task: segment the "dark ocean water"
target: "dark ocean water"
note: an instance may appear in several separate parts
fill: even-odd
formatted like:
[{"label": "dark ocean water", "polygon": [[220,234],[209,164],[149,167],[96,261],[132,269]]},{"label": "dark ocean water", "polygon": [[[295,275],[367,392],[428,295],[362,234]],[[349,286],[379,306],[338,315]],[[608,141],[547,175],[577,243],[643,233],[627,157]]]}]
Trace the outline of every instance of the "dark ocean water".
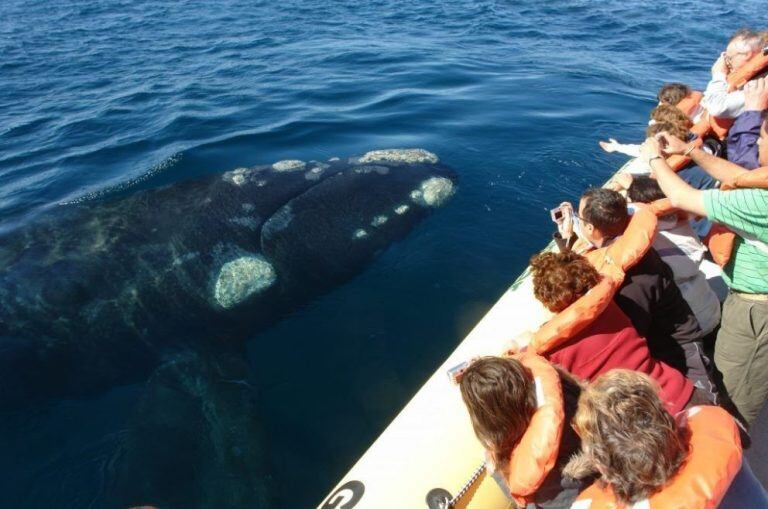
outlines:
[{"label": "dark ocean water", "polygon": [[[768,27],[764,1],[749,0],[725,5],[691,1],[654,3],[636,1],[512,2],[259,1],[61,0],[4,0],[0,12],[0,232],[10,232],[72,203],[102,200],[219,171],[288,159],[319,160],[362,153],[375,148],[422,147],[435,153],[460,174],[460,190],[454,200],[381,255],[365,273],[252,338],[248,348],[271,478],[268,484],[279,508],[314,507],[519,273],[532,253],[546,244],[550,228],[548,208],[602,181],[624,161],[621,156],[601,154],[596,141],[610,136],[629,141],[639,141],[657,89],[665,81],[684,81],[700,89],[706,84],[710,66],[732,31],[742,26]],[[89,399],[59,401],[3,416],[0,425],[0,490],[4,507],[113,507],[123,501],[112,488],[120,449],[144,385],[117,388]],[[221,507],[215,489],[202,494],[190,472],[204,469],[183,464],[186,451],[179,451],[177,470],[171,457],[164,492],[167,507]],[[218,473],[237,483],[237,471]]]}]

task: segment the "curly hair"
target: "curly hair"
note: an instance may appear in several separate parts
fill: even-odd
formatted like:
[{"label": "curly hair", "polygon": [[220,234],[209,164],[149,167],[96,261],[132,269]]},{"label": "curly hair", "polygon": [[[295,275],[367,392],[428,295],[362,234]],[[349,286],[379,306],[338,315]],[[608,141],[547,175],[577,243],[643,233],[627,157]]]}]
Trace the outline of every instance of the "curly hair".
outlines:
[{"label": "curly hair", "polygon": [[590,289],[599,283],[601,276],[588,260],[580,255],[570,251],[561,253],[547,252],[536,254],[530,260],[533,277],[534,295],[548,309],[553,312],[560,312],[586,293]]},{"label": "curly hair", "polygon": [[582,441],[582,447],[590,462],[603,474],[599,482],[610,487],[620,502],[627,505],[646,499],[659,490],[676,474],[685,461],[689,451],[689,435],[686,428],[679,427],[658,396],[658,384],[644,374],[630,370],[614,369],[595,379],[581,395],[573,424]]},{"label": "curly hair", "polygon": [[646,132],[646,137],[652,137],[661,132],[666,132],[676,137],[681,140],[686,141],[689,135],[689,129],[682,126],[682,125],[669,122],[657,122],[647,127]]},{"label": "curly hair", "polygon": [[665,83],[658,92],[657,98],[660,103],[669,104],[674,106],[678,104],[680,101],[691,93],[691,89],[687,85],[680,83]]},{"label": "curly hair", "polygon": [[484,357],[473,362],[464,372],[459,383],[462,398],[468,410],[475,434],[484,447],[491,452],[497,466],[504,471],[514,448],[524,434],[537,407],[534,379],[532,373],[516,359],[500,357]]},{"label": "curly hair", "polygon": [[651,111],[650,118],[656,122],[668,122],[677,125],[687,130],[692,127],[693,123],[688,116],[675,106],[668,104],[660,104]]}]

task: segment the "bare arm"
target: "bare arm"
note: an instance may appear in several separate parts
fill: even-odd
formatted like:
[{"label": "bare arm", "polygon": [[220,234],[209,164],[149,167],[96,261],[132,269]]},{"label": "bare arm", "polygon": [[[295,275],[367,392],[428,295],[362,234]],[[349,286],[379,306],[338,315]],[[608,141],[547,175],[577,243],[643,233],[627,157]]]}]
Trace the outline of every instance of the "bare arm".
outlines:
[{"label": "bare arm", "polygon": [[706,215],[702,191],[695,189],[686,183],[671,169],[662,155],[659,141],[654,138],[648,138],[641,148],[642,157],[646,158],[662,190],[674,207],[702,216]]},{"label": "bare arm", "polygon": [[680,154],[687,155],[707,173],[720,182],[729,182],[733,180],[741,174],[749,171],[724,159],[709,154],[698,148],[693,148],[693,143],[686,143],[679,139],[665,132],[658,135],[663,140],[664,146],[663,152],[668,155],[675,154]]},{"label": "bare arm", "polygon": [[748,172],[746,169],[725,159],[709,154],[699,148],[695,148],[690,154],[691,159],[712,177],[721,182],[729,181],[736,178],[740,174]]}]

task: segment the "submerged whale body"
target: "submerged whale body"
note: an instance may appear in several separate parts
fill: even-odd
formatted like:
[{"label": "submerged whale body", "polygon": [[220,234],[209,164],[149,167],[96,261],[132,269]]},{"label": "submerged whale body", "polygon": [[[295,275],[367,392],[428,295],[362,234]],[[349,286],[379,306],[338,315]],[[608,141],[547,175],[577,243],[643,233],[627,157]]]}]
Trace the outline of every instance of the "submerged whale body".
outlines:
[{"label": "submerged whale body", "polygon": [[272,165],[238,169],[139,193],[115,201],[64,207],[0,241],[0,409],[51,397],[80,396],[146,377],[158,364],[185,350],[227,348],[311,299],[350,279],[388,245],[407,234],[431,210],[443,204],[455,191],[455,174],[429,152],[415,149],[376,151],[344,160],[334,158],[324,162],[281,161]]}]

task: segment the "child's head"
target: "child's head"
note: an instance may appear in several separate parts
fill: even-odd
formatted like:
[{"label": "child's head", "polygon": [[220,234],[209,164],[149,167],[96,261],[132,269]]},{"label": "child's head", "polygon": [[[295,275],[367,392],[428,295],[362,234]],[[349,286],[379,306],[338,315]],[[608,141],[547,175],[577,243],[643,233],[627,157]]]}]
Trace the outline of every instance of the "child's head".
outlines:
[{"label": "child's head", "polygon": [[679,109],[677,107],[667,104],[661,104],[652,110],[650,117],[654,122],[667,122],[678,125],[686,129],[690,129],[693,124],[689,117]]},{"label": "child's head", "polygon": [[662,104],[667,104],[675,107],[680,101],[691,93],[690,89],[687,85],[680,83],[667,83],[662,86],[657,95],[658,102]]},{"label": "child's head", "polygon": [[476,436],[486,449],[491,452],[497,465],[502,469],[506,465],[513,449],[527,429],[531,419],[537,407],[534,380],[531,372],[516,359],[501,357],[484,357],[473,362],[462,374],[459,384],[462,397],[469,413]]},{"label": "child's head", "polygon": [[685,142],[688,138],[690,133],[689,129],[679,124],[668,122],[657,122],[647,127],[646,132],[646,137],[653,137],[662,132],[667,132]]},{"label": "child's head", "polygon": [[629,201],[637,203],[651,203],[666,197],[656,180],[648,176],[637,175],[633,178],[632,182],[627,191],[627,196]]}]

